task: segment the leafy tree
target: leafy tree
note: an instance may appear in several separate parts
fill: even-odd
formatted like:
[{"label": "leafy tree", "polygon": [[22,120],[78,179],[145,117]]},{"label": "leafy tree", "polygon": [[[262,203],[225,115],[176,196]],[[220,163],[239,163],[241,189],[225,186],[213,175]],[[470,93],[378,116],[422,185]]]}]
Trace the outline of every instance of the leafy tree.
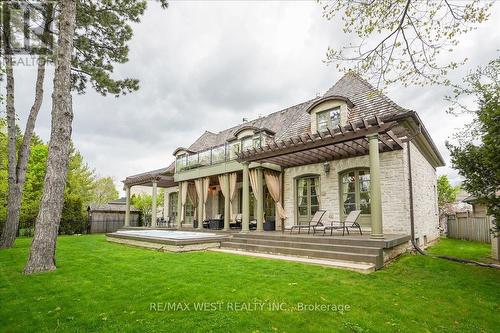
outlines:
[{"label": "leafy tree", "polygon": [[64,191],[65,197],[73,196],[79,198],[84,208],[87,206],[93,201],[93,197],[95,186],[95,172],[84,162],[83,157],[80,153],[72,147],[71,150],[65,189]]},{"label": "leafy tree", "polygon": [[437,57],[443,52],[452,52],[458,41],[460,36],[474,29],[477,25],[488,19],[492,1],[474,0],[453,0],[433,1],[399,0],[384,1],[362,0],[357,1],[343,0],[318,1],[323,5],[323,16],[330,20],[340,17],[344,33],[348,33],[354,42],[335,48],[329,48],[327,52],[327,62],[335,62],[340,70],[354,69],[364,76],[381,84],[390,84],[396,82],[404,84],[448,83],[445,79],[447,72],[463,63],[466,59],[455,60],[442,64]]},{"label": "leafy tree", "polygon": [[94,186],[92,198],[92,202],[98,204],[104,204],[119,198],[119,192],[117,191],[112,178],[110,177],[103,177],[98,179],[94,182]]},{"label": "leafy tree", "polygon": [[[138,22],[146,7],[146,0],[118,0],[96,1],[76,0],[75,27],[72,36],[70,88],[82,94],[90,83],[95,90],[103,95],[112,94],[116,96],[137,90],[139,87],[137,79],[114,79],[110,76],[114,69],[113,63],[125,63],[128,59],[128,48],[127,43],[132,37],[131,22]],[[38,29],[33,31],[40,39],[44,47],[37,50],[38,58],[37,76],[35,86],[35,99],[29,114],[24,136],[25,140],[17,156],[13,144],[8,148],[9,164],[9,210],[8,218],[0,240],[0,247],[11,247],[15,239],[15,231],[19,222],[19,213],[27,163],[30,154],[29,147],[30,137],[33,132],[37,116],[42,104],[46,63],[56,61],[45,46],[50,45],[57,30],[52,27],[54,22],[61,14],[63,3],[59,2],[55,6],[53,1],[37,1],[11,2],[5,1],[0,9],[4,24],[0,27],[4,48],[3,56],[5,61],[7,118],[10,138],[14,139],[14,128],[16,127],[14,97],[14,80],[12,54],[10,47],[15,35],[24,33],[24,29],[11,28],[9,24],[15,17],[10,15],[12,8],[22,6],[31,10],[36,28],[43,27],[43,32],[39,35]],[[163,8],[167,8],[167,0],[159,0]]]},{"label": "leafy tree", "polygon": [[56,242],[64,200],[65,185],[71,148],[71,127],[73,116],[70,75],[71,71],[71,57],[73,49],[73,40],[75,28],[76,0],[61,1],[61,13],[59,17],[59,33],[57,58],[54,75],[52,101],[52,122],[46,173],[40,207],[35,226],[35,231],[28,260],[24,270],[24,274],[55,270],[55,258]]},{"label": "leafy tree", "polygon": [[145,193],[135,195],[135,193],[131,198],[131,202],[136,208],[140,210],[143,222],[148,222],[151,220],[152,202],[152,196]]},{"label": "leafy tree", "polygon": [[[465,179],[463,183],[465,190],[477,197],[479,202],[487,205],[488,213],[495,218],[494,231],[500,231],[500,198],[499,194],[500,188],[500,58],[490,62],[487,66],[479,68],[465,77],[461,86],[455,86],[455,95],[447,98],[454,103],[450,112],[457,113],[467,113],[472,115],[474,119],[472,123],[466,126],[466,130],[461,131],[455,135],[454,142],[447,142],[446,145],[450,152],[453,165]],[[477,108],[471,108],[461,100],[469,97],[475,98]]]},{"label": "leafy tree", "polygon": [[441,212],[446,204],[455,202],[457,194],[460,190],[460,186],[452,186],[449,181],[448,177],[446,175],[442,175],[438,177],[437,183],[438,201],[439,208]]},{"label": "leafy tree", "polygon": [[81,234],[86,232],[88,220],[87,216],[84,212],[84,207],[82,203],[81,199],[75,196],[65,196],[62,212],[60,225],[59,234],[65,234],[69,235],[76,234]]},{"label": "leafy tree", "polygon": [[[142,193],[137,195],[132,195],[131,202],[135,207],[141,211],[141,216],[143,220],[149,223],[151,221],[152,207],[152,196],[146,193]],[[157,196],[157,207],[163,207],[164,203],[164,189],[159,189]]]},{"label": "leafy tree", "polygon": [[[29,158],[32,138],[37,117],[43,101],[43,86],[45,74],[45,64],[49,58],[46,48],[38,50],[37,75],[35,86],[35,98],[29,113],[21,145],[17,147],[13,144],[16,139],[16,117],[14,96],[14,78],[12,52],[11,48],[15,34],[24,33],[24,29],[16,29],[9,24],[14,20],[11,14],[12,7],[21,6],[21,3],[4,1],[0,9],[3,23],[0,29],[3,42],[3,57],[5,61],[6,88],[7,124],[7,139],[9,143],[7,151],[8,161],[8,185],[7,220],[2,229],[2,234],[0,238],[0,248],[9,247],[13,245],[18,227],[21,204],[22,194],[26,178],[26,170]],[[51,1],[45,3],[40,1],[35,7],[43,17],[39,25],[42,31],[38,36],[44,45],[48,45],[50,37],[54,7]],[[30,2],[23,2],[22,6],[30,6]],[[31,18],[36,20],[36,16]]]}]

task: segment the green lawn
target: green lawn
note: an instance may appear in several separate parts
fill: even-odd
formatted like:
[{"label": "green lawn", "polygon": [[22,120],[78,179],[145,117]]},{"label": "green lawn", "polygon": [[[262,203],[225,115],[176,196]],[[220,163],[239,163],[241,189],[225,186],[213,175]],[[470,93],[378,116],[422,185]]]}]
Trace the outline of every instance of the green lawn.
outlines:
[{"label": "green lawn", "polygon": [[452,239],[442,238],[438,244],[429,249],[429,253],[439,254],[457,257],[485,262],[491,261],[491,244],[482,243],[478,242]]},{"label": "green lawn", "polygon": [[[28,253],[29,239],[19,239],[14,249],[0,251],[0,332],[47,331],[90,332],[192,332],[204,331],[225,332],[436,332],[495,332],[500,326],[500,271],[415,255],[405,255],[387,268],[369,275],[314,266],[211,252],[171,254],[107,243],[103,236],[59,237],[57,255],[58,271],[23,277],[21,272]],[[297,303],[349,305],[349,311],[298,311]],[[190,311],[151,311],[151,303],[188,302]],[[194,302],[223,302],[219,311],[195,311]],[[264,303],[265,310],[237,311],[246,303]],[[283,303],[281,311],[269,311],[268,302]],[[448,239],[436,248],[452,246]],[[233,312],[226,307],[232,304]]]}]

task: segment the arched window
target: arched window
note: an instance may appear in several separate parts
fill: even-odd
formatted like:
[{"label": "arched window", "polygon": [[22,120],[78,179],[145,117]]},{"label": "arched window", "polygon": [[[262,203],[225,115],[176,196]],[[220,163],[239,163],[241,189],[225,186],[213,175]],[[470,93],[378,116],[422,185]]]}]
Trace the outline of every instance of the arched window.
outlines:
[{"label": "arched window", "polygon": [[341,186],[340,192],[341,196],[341,213],[343,217],[347,216],[352,210],[361,210],[361,214],[367,215],[371,214],[370,176],[370,171],[366,168],[359,169],[352,169],[342,173],[340,178],[341,182],[340,186]]},{"label": "arched window", "polygon": [[297,216],[299,224],[309,222],[313,216],[319,208],[319,176],[315,175],[311,175],[298,178],[296,181],[297,196],[296,200],[297,204]]}]

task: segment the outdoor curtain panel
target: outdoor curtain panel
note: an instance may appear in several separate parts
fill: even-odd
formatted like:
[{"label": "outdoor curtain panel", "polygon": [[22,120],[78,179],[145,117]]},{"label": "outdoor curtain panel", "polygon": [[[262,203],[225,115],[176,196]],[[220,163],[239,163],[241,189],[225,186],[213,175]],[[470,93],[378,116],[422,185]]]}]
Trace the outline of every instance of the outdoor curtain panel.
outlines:
[{"label": "outdoor curtain panel", "polygon": [[271,196],[275,202],[278,214],[281,219],[286,219],[287,217],[284,209],[281,203],[280,192],[281,194],[281,185],[278,173],[269,170],[265,170],[264,175],[267,187],[269,192]]},{"label": "outdoor curtain panel", "polygon": [[187,191],[188,183],[186,182],[181,182],[179,188],[180,192],[182,209],[181,210],[181,221],[184,221],[185,213],[185,207],[187,196]]},{"label": "outdoor curtain panel", "polygon": [[198,196],[196,185],[192,183],[189,183],[188,188],[188,196],[194,208],[194,216],[196,220],[197,218],[197,210],[198,202],[199,194]]},{"label": "outdoor curtain panel", "polygon": [[236,194],[237,178],[237,173],[231,173],[229,176],[229,187],[230,191],[229,195],[230,201],[230,219],[233,219],[233,202]]},{"label": "outdoor curtain panel", "polygon": [[207,218],[206,213],[206,205],[208,198],[210,182],[210,178],[209,177],[205,177],[207,178],[204,178],[202,183],[203,185],[202,193],[204,194],[203,199],[203,220],[204,222]]},{"label": "outdoor curtain panel", "polygon": [[[195,189],[200,202],[204,201],[203,200],[203,180],[201,179],[196,179],[195,182]],[[194,215],[196,216],[196,220],[199,220],[198,215]],[[199,212],[200,214],[202,213],[200,212]]]},{"label": "outdoor curtain panel", "polygon": [[249,169],[249,174],[250,182],[253,194],[256,199],[260,197],[262,197],[261,188],[258,188],[257,183],[257,170],[255,169],[251,169],[250,171]]},{"label": "outdoor curtain panel", "polygon": [[[219,175],[218,178],[222,194],[223,194],[224,198],[228,198],[229,196],[229,184],[227,183],[227,179],[225,175]],[[225,212],[224,210],[224,215],[229,214],[229,212]]]}]

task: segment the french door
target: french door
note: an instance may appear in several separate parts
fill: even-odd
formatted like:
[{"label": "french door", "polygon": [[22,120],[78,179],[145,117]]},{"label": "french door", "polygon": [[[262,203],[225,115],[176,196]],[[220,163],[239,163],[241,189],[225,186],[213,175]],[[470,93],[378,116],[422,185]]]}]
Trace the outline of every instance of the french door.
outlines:
[{"label": "french door", "polygon": [[299,224],[306,224],[310,221],[312,217],[319,209],[319,176],[307,176],[296,179],[297,196],[296,200],[297,204],[297,216]]}]

